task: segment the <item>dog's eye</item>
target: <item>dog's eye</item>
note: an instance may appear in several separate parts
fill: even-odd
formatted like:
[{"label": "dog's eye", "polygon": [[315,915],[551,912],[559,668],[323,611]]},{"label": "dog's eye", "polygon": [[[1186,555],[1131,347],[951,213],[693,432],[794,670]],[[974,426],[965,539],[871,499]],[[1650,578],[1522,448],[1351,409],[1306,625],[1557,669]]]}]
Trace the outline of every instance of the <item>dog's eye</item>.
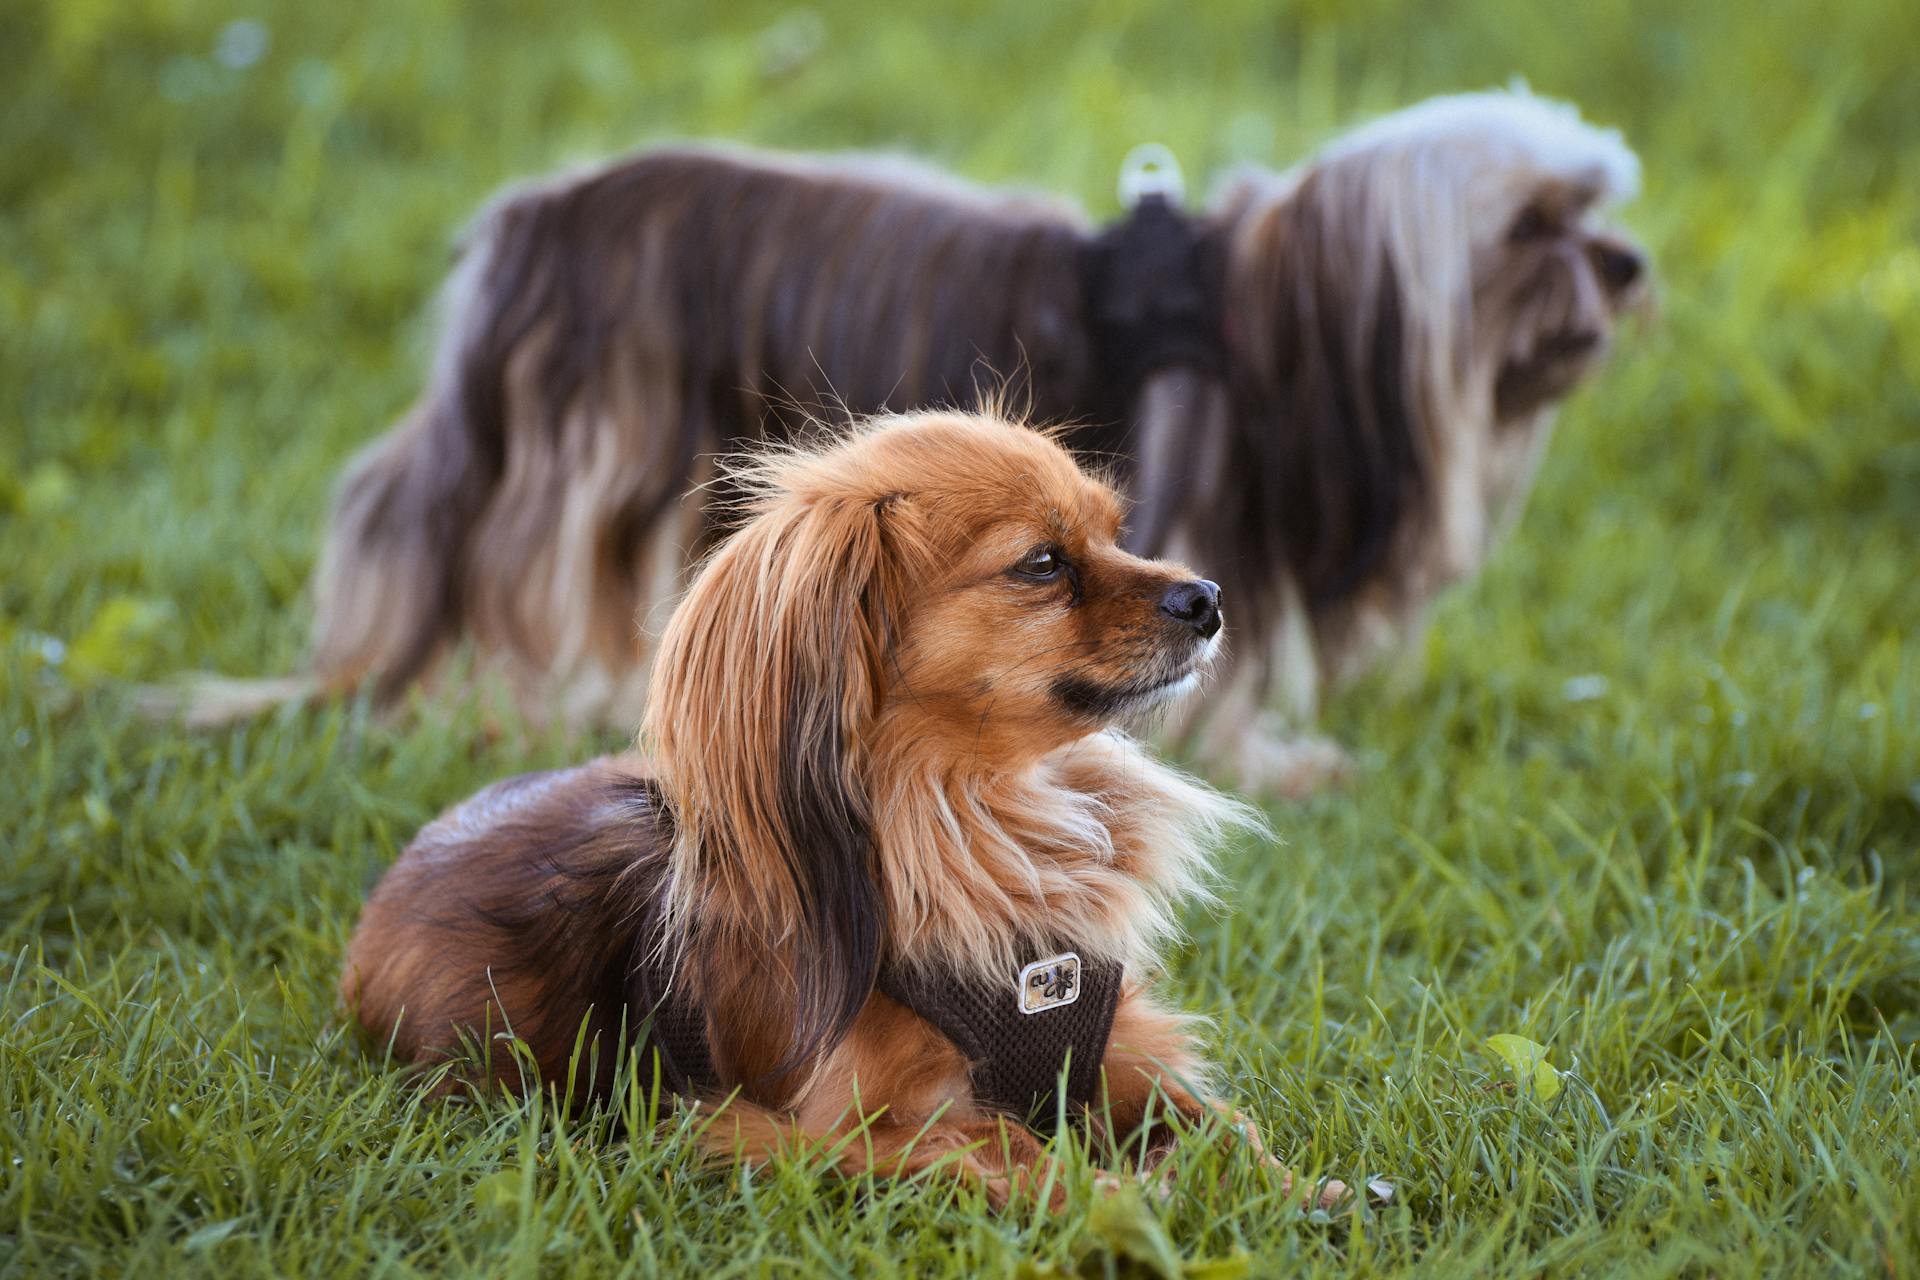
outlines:
[{"label": "dog's eye", "polygon": [[1035,581],[1050,581],[1059,576],[1065,563],[1057,548],[1045,544],[1030,551],[1013,567],[1013,572],[1019,576]]},{"label": "dog's eye", "polygon": [[1545,239],[1556,231],[1554,220],[1538,206],[1530,204],[1522,209],[1509,228],[1508,239],[1514,243],[1524,243]]}]

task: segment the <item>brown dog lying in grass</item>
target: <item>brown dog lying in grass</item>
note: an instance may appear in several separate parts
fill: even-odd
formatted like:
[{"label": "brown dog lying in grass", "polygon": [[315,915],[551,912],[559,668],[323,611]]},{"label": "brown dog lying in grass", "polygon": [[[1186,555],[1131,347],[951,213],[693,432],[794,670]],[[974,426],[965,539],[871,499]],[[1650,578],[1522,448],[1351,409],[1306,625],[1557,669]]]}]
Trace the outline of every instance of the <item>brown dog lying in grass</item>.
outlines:
[{"label": "brown dog lying in grass", "polygon": [[747,520],[702,569],[664,634],[642,735],[647,752],[495,784],[426,827],[375,891],[351,947],[341,989],[364,1027],[409,1060],[445,1056],[468,1033],[507,1026],[523,1040],[544,1079],[564,1079],[583,1031],[603,1082],[623,1029],[641,1030],[677,1092],[725,1105],[705,1141],[756,1158],[864,1129],[838,1163],[908,1174],[938,1164],[980,1184],[995,1202],[1050,1181],[1044,1133],[1062,1116],[1162,1161],[1183,1127],[1230,1133],[1259,1153],[1258,1138],[1214,1097],[1192,1019],[1165,1008],[1149,987],[1179,903],[1204,892],[1211,846],[1256,819],[1244,808],[1154,760],[1113,725],[1194,688],[1221,641],[1219,589],[1180,566],[1137,558],[1117,546],[1122,505],[1046,435],[990,417],[954,413],[879,420],[817,451],[784,450],[739,471]]}]

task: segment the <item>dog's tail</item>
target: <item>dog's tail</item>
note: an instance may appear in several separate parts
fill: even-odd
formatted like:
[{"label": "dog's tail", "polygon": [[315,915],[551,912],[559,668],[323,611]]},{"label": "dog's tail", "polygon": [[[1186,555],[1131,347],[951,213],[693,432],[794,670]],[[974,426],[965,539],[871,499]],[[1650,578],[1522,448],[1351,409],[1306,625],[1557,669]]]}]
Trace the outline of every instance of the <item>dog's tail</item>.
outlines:
[{"label": "dog's tail", "polygon": [[328,692],[368,687],[377,702],[388,702],[428,668],[461,628],[463,575],[470,536],[495,483],[476,455],[468,424],[455,404],[434,393],[395,429],[354,459],[339,487],[314,582],[313,676]]},{"label": "dog's tail", "polygon": [[475,530],[500,483],[506,451],[508,365],[540,320],[544,240],[534,218],[540,202],[511,191],[484,210],[464,238],[463,250],[441,296],[442,332],[426,395],[395,428],[352,461],[337,493],[316,578],[312,648],[314,673],[329,689],[369,687],[377,702],[388,702],[431,666],[466,623],[465,585]]},{"label": "dog's tail", "polygon": [[226,677],[212,674],[187,674],[165,684],[139,686],[132,693],[133,706],[142,717],[155,721],[179,721],[191,728],[214,728],[256,718],[285,705],[310,702],[326,691],[318,677],[308,674],[256,679]]},{"label": "dog's tail", "polygon": [[250,719],[282,704],[366,689],[377,703],[389,703],[434,664],[465,624],[464,585],[474,530],[500,482],[504,445],[506,359],[531,322],[514,304],[528,267],[525,245],[514,250],[515,201],[506,199],[485,210],[469,233],[443,296],[443,330],[426,394],[395,427],[352,460],[336,493],[313,587],[314,613],[308,671],[298,675],[256,680],[196,676],[140,692],[136,701],[148,715],[209,727]]},{"label": "dog's tail", "polygon": [[431,398],[352,461],[337,491],[313,586],[314,615],[308,669],[292,675],[253,679],[194,674],[136,691],[135,704],[148,719],[176,720],[194,728],[215,728],[255,718],[282,705],[367,690],[378,704],[389,702],[430,666],[460,627],[460,569],[468,533],[489,488],[474,475],[460,423]]}]

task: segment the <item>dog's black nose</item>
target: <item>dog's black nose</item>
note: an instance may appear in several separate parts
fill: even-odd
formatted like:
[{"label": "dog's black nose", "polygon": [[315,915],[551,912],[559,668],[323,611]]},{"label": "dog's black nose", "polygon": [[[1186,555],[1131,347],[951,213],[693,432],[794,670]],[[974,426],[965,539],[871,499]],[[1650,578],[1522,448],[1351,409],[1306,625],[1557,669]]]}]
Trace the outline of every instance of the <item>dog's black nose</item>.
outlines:
[{"label": "dog's black nose", "polygon": [[1644,272],[1645,262],[1643,255],[1633,248],[1620,242],[1602,240],[1594,243],[1593,248],[1597,269],[1603,281],[1616,293],[1624,292],[1636,283]]},{"label": "dog's black nose", "polygon": [[1218,632],[1221,626],[1220,589],[1215,583],[1202,579],[1177,583],[1167,589],[1158,604],[1162,612],[1192,629],[1204,638],[1210,638]]}]

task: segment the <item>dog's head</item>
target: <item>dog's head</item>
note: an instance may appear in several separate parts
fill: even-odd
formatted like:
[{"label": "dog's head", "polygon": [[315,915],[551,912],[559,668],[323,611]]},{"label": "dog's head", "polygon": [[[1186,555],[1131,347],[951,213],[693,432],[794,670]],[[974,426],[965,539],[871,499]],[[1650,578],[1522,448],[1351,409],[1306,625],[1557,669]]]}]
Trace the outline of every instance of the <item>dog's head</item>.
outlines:
[{"label": "dog's head", "polygon": [[1523,423],[1567,393],[1607,350],[1618,314],[1645,293],[1645,257],[1637,245],[1601,220],[1604,210],[1638,191],[1639,162],[1615,132],[1583,124],[1575,108],[1516,91],[1441,97],[1392,115],[1349,135],[1324,155],[1319,166],[1326,173],[1351,169],[1379,189],[1372,194],[1377,234],[1405,240],[1393,251],[1410,283],[1437,303],[1470,318],[1468,369],[1491,379],[1494,419],[1501,424]]},{"label": "dog's head", "polygon": [[1271,416],[1266,447],[1284,508],[1268,521],[1311,602],[1333,604],[1361,589],[1384,563],[1416,512],[1431,521],[1419,538],[1444,581],[1474,568],[1524,492],[1552,409],[1605,355],[1619,315],[1645,294],[1646,272],[1642,251],[1601,219],[1606,208],[1636,191],[1639,164],[1615,132],[1583,124],[1574,108],[1517,91],[1436,98],[1347,134],[1293,174],[1247,178],[1228,194],[1228,336],[1249,397]]},{"label": "dog's head", "polygon": [[1046,435],[990,416],[937,413],[880,420],[818,449],[771,452],[737,472],[748,518],[703,567],[667,627],[657,659],[644,732],[679,827],[672,886],[678,909],[701,917],[693,928],[730,930],[736,952],[769,951],[767,973],[792,976],[790,1063],[844,1031],[870,988],[886,930],[869,797],[900,751],[935,757],[954,771],[1019,772],[1057,748],[1190,688],[1218,645],[1221,619],[1217,588],[1176,565],[1139,559],[1118,548],[1121,503]]}]

